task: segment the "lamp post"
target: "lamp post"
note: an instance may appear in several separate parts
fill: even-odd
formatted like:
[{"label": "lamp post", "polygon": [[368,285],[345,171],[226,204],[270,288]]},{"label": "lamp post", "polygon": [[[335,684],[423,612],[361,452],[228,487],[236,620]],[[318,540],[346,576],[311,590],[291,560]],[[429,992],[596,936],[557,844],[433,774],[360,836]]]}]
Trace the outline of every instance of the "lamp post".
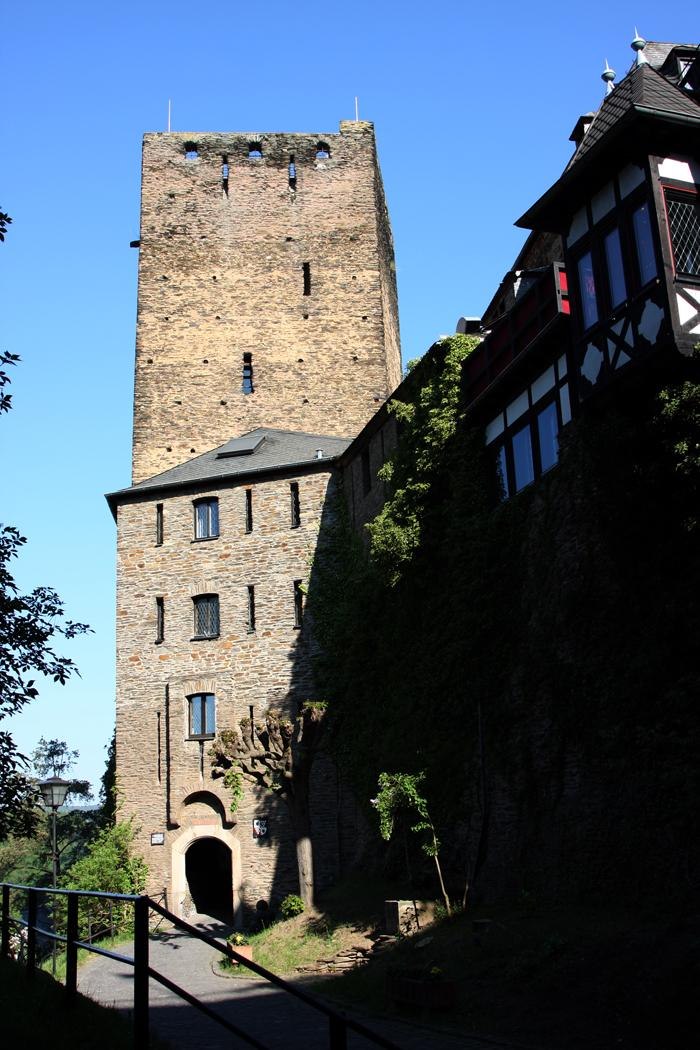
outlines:
[{"label": "lamp post", "polygon": [[[57,885],[58,865],[57,834],[57,811],[64,803],[71,784],[56,775],[38,783],[40,788],[45,808],[52,810],[52,886],[55,890]],[[52,940],[52,973],[55,978],[56,966],[56,941]]]}]

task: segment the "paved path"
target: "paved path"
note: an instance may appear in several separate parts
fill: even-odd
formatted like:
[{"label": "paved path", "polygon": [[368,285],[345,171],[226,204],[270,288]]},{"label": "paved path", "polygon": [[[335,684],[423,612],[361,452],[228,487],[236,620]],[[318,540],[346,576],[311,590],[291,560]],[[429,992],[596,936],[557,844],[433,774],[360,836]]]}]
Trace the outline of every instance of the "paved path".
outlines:
[{"label": "paved path", "polygon": [[[213,971],[212,964],[219,955],[205,944],[183,933],[172,929],[150,943],[151,966],[170,979],[225,1015],[228,1019],[272,1050],[328,1050],[328,1023],[326,1018],[287,994],[255,979],[221,977]],[[176,1050],[241,1050],[248,1046],[151,979],[150,984],[151,1021],[153,1030]],[[96,955],[79,969],[80,992],[106,1005],[130,1012],[133,1005],[133,971],[131,967]],[[510,1045],[502,1042],[445,1035],[417,1025],[357,1017],[368,1026],[406,1050],[492,1050]],[[212,919],[197,923],[213,936],[224,938],[228,930]],[[347,1050],[371,1050],[372,1044],[359,1035],[349,1034]],[[130,946],[121,949],[126,956],[131,954]]]}]

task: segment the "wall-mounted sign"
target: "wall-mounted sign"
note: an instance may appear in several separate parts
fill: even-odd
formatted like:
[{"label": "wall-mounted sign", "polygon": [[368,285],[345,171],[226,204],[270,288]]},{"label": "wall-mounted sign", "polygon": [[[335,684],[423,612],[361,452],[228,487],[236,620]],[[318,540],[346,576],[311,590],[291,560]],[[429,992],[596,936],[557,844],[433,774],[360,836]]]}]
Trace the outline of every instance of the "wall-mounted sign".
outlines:
[{"label": "wall-mounted sign", "polygon": [[268,820],[264,818],[253,819],[253,838],[261,838],[267,836],[268,832]]},{"label": "wall-mounted sign", "polygon": [[165,836],[163,832],[153,832],[150,837],[151,845],[163,845],[165,841]]}]

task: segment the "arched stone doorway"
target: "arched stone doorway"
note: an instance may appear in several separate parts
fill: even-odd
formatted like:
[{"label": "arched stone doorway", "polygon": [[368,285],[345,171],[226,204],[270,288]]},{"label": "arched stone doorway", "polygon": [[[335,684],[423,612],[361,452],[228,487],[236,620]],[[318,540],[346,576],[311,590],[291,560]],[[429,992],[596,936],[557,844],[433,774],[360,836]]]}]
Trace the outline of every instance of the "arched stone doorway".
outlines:
[{"label": "arched stone doorway", "polygon": [[[223,906],[229,920],[237,913],[241,883],[241,846],[233,828],[224,824],[226,816],[222,801],[215,795],[200,788],[189,793],[183,800],[177,813],[177,822],[182,829],[172,843],[172,893],[170,907],[179,916],[186,919],[197,905],[190,886],[190,878],[194,878],[196,896],[201,898],[203,881],[207,870],[212,870],[214,906],[217,907],[218,891],[215,887],[222,883],[222,868],[227,874],[227,899]],[[221,844],[219,853],[216,846],[203,846],[190,855],[190,850],[199,842]]]},{"label": "arched stone doorway", "polygon": [[233,883],[232,854],[230,848],[218,838],[202,837],[192,842],[185,855],[185,875],[190,895],[196,912],[208,915],[226,922],[231,922],[233,918]]}]

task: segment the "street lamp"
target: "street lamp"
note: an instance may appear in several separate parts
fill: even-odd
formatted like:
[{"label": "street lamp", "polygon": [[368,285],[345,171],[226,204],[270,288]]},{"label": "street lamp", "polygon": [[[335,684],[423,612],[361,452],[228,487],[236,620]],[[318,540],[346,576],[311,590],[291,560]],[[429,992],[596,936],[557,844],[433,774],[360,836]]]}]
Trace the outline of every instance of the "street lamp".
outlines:
[{"label": "street lamp", "polygon": [[[38,783],[41,792],[45,808],[52,810],[52,885],[55,890],[57,885],[58,865],[57,834],[57,811],[64,803],[71,783],[56,776],[54,776]],[[56,956],[55,951],[56,942],[52,941],[52,970],[55,977]]]}]

